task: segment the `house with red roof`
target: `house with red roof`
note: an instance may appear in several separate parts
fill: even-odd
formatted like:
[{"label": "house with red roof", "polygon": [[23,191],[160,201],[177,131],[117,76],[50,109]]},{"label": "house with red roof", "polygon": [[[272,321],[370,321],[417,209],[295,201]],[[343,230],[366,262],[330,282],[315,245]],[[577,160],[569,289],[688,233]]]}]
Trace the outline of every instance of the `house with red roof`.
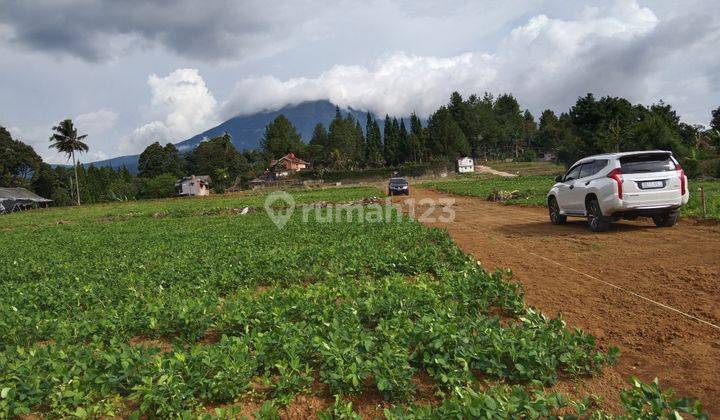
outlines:
[{"label": "house with red roof", "polygon": [[295,156],[295,154],[291,152],[276,160],[272,160],[270,163],[270,169],[275,176],[276,177],[284,177],[296,172],[306,169],[309,165],[309,163]]}]

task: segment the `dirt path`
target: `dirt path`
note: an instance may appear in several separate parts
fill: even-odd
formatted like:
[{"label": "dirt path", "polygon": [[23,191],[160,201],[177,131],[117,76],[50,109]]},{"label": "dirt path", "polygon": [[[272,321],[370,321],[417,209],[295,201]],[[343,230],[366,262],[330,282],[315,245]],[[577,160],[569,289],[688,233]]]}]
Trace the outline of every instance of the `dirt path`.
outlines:
[{"label": "dirt path", "polygon": [[518,175],[514,174],[497,170],[487,166],[481,165],[475,165],[475,171],[478,173],[484,173],[493,175],[497,176],[510,177],[515,177]]},{"label": "dirt path", "polygon": [[[514,280],[523,284],[527,302],[550,316],[561,312],[570,326],[577,326],[595,335],[602,347],[617,346],[621,351],[619,364],[581,386],[584,390],[604,397],[606,407],[617,407],[618,388],[626,386],[625,378],[634,374],[647,382],[658,376],[663,387],[672,386],[678,394],[700,398],[711,417],[720,416],[720,330],[628,293],[633,292],[715,325],[720,325],[720,226],[701,225],[693,221],[682,221],[673,228],[659,229],[647,220],[640,219],[636,222],[621,221],[606,233],[592,233],[581,219],[570,220],[565,226],[551,226],[544,208],[505,206],[477,198],[453,196],[415,187],[410,198],[455,198],[455,223],[426,223],[447,229],[458,245],[489,269],[512,269]],[[621,291],[597,280],[609,282],[627,291]]]}]

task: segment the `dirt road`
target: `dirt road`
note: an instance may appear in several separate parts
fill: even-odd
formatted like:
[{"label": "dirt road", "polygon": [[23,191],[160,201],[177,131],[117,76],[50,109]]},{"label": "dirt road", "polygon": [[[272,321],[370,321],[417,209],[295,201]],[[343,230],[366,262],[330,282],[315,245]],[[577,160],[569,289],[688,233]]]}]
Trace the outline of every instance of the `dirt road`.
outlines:
[{"label": "dirt road", "polygon": [[565,226],[550,225],[545,209],[502,205],[477,198],[453,196],[415,187],[410,198],[454,198],[455,223],[426,223],[447,229],[458,245],[489,269],[512,269],[514,280],[523,284],[528,303],[549,315],[561,313],[570,326],[577,326],[595,335],[602,347],[617,346],[621,351],[620,364],[606,370],[601,376],[577,385],[559,385],[603,396],[606,407],[617,408],[618,388],[627,386],[625,379],[633,374],[648,382],[658,376],[663,387],[672,386],[678,394],[700,398],[711,417],[720,417],[720,329],[709,324],[720,325],[720,226],[699,224],[693,221],[682,221],[673,228],[657,228],[647,219],[635,222],[621,221],[606,233],[592,233],[581,219],[569,220]]}]

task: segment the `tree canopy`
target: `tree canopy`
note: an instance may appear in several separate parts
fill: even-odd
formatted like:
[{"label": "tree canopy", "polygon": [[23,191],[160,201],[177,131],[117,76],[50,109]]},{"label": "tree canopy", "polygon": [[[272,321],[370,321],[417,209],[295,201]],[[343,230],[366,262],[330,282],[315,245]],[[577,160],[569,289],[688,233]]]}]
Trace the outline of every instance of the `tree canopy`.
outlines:
[{"label": "tree canopy", "polygon": [[187,156],[189,172],[196,175],[210,175],[213,187],[217,190],[220,191],[234,184],[237,177],[248,169],[248,163],[245,157],[234,148],[231,136],[227,133],[220,136],[202,142]]},{"label": "tree canopy", "polygon": [[300,155],[304,152],[305,146],[300,135],[290,121],[285,116],[281,114],[273,121],[266,126],[264,135],[261,141],[261,148],[273,158],[278,158],[288,153],[295,153]]},{"label": "tree canopy", "polygon": [[28,186],[32,174],[42,165],[42,160],[32,147],[18,140],[14,140],[11,135],[4,127],[0,126],[0,186],[11,187],[24,187]]},{"label": "tree canopy", "polygon": [[184,163],[177,148],[172,143],[167,143],[163,148],[159,142],[155,142],[150,145],[140,154],[138,162],[139,176],[146,178],[152,178],[162,174],[167,173],[177,176],[181,176],[184,171]]}]

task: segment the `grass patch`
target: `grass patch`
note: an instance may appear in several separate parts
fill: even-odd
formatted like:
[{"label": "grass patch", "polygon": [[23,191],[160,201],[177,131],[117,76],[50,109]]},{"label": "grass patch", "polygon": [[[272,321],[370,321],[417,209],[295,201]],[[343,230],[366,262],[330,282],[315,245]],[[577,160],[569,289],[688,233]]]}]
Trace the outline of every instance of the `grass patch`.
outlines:
[{"label": "grass patch", "polygon": [[[54,207],[0,216],[0,229],[28,226],[45,226],[58,224],[83,223],[93,223],[97,221],[115,221],[132,218],[181,217],[206,214],[218,214],[228,210],[249,207],[262,208],[268,191],[259,190],[203,197],[180,197],[168,199],[146,200],[64,207]],[[325,201],[343,202],[356,200],[372,196],[382,196],[382,191],[374,187],[353,187],[310,189],[298,188],[285,190],[294,195],[298,204]]]},{"label": "grass patch", "polygon": [[432,188],[440,191],[458,195],[481,197],[485,199],[494,191],[518,191],[518,197],[505,201],[504,204],[521,205],[542,206],[546,205],[546,194],[554,183],[552,177],[542,176],[494,177],[481,176],[469,176],[455,179],[439,181],[433,181],[422,184],[423,187]]},{"label": "grass patch", "polygon": [[514,162],[492,161],[485,164],[493,169],[523,176],[544,175],[551,175],[553,176],[563,174],[566,170],[565,166],[551,162]]},{"label": "grass patch", "polygon": [[[422,187],[431,188],[444,192],[459,195],[480,197],[486,200],[493,191],[519,191],[518,197],[503,202],[504,204],[515,205],[545,206],[547,193],[554,184],[553,177],[542,176],[495,177],[485,176],[465,176],[439,181],[423,182]],[[689,180],[690,196],[688,204],[682,208],[682,216],[698,218],[702,216],[702,207],[699,190],[701,186],[705,189],[707,214],[708,219],[720,220],[720,180]]]},{"label": "grass patch", "polygon": [[695,217],[703,217],[703,212],[699,188],[703,187],[705,192],[707,216],[709,219],[720,220],[720,180],[690,180],[689,183],[690,198],[687,206],[683,207],[683,215]]}]

